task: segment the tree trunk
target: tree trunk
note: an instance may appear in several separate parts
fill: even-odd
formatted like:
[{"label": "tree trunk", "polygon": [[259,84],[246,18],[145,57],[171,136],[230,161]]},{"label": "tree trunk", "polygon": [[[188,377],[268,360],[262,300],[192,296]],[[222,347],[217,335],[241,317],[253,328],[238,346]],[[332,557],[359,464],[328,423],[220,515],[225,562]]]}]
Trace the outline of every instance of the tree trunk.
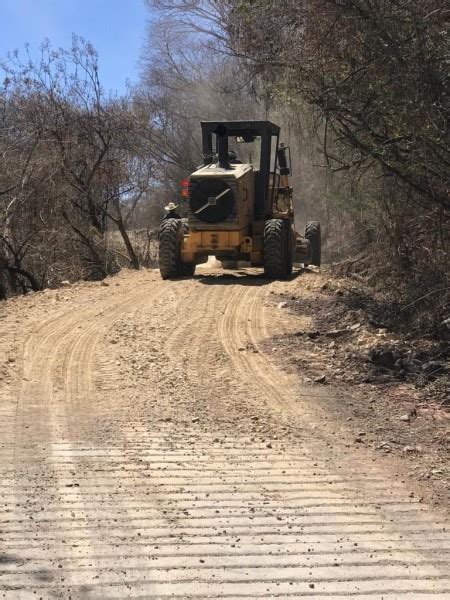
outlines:
[{"label": "tree trunk", "polygon": [[121,216],[113,220],[115,221],[123,240],[126,247],[132,268],[138,270],[140,269],[140,264],[139,259],[132,245],[125,227]]}]

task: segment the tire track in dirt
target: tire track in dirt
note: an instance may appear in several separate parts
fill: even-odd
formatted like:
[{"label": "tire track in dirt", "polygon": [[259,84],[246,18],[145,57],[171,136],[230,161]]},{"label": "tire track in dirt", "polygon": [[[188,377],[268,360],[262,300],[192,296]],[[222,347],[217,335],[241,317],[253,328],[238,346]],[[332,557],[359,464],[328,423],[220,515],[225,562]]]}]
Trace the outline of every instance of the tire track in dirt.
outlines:
[{"label": "tire track in dirt", "polygon": [[[221,325],[222,337],[226,349],[232,358],[235,366],[240,372],[246,372],[259,390],[261,397],[270,398],[270,405],[279,407],[283,416],[298,421],[299,413],[304,422],[298,425],[304,439],[306,429],[303,423],[317,423],[326,416],[310,402],[302,401],[300,388],[294,378],[274,367],[261,352],[258,342],[267,336],[267,327],[264,315],[264,303],[262,294],[253,294],[253,298],[249,298],[239,290],[230,303]],[[346,499],[350,508],[356,497],[361,497],[361,492],[365,493],[366,501],[372,496],[375,509],[385,508],[378,506],[394,492],[404,493],[405,499],[401,505],[410,504],[406,499],[406,491],[391,481],[385,479],[376,468],[367,470],[367,463],[362,471],[366,484],[370,482],[370,493],[356,485],[361,479],[356,468],[352,472],[347,468],[339,479],[351,485],[348,493],[354,497]],[[411,509],[407,523],[403,522],[401,527],[393,528],[400,539],[411,535],[409,542],[411,550],[416,550],[415,537],[417,532],[427,532],[428,517],[422,514],[423,508]],[[322,450],[310,432],[306,431],[308,448],[313,451],[314,460],[325,459],[324,465],[329,464],[339,473],[336,462],[330,460],[326,450],[327,435],[317,432],[324,443]],[[398,522],[398,512],[386,510],[380,515],[387,523]],[[254,351],[242,353],[238,349],[247,343]],[[442,576],[449,565],[446,562],[441,571]],[[446,531],[437,525],[435,533]],[[385,589],[382,579],[378,589]],[[323,511],[322,518],[327,517],[327,511]],[[246,323],[245,331],[240,325]],[[318,479],[318,488],[323,486]]]},{"label": "tire track in dirt", "polygon": [[[40,504],[49,503],[55,505],[56,511],[60,502],[64,502],[69,488],[73,488],[75,499],[82,503],[83,497],[75,492],[79,483],[72,483],[79,478],[79,458],[73,458],[78,454],[70,440],[68,421],[72,423],[90,387],[90,368],[93,350],[98,339],[106,329],[113,326],[115,318],[122,314],[131,299],[136,299],[140,296],[130,290],[125,290],[81,313],[75,309],[44,324],[28,337],[24,351],[24,383],[18,395],[16,424],[15,468],[4,481],[5,487],[10,483],[19,513],[19,523],[23,523],[21,533],[27,537],[43,538],[47,524],[39,518]],[[76,543],[68,544],[64,538],[67,532],[55,533],[52,542],[52,553],[76,557]],[[84,511],[80,508],[76,514],[71,512],[71,525],[68,530],[76,530],[77,524],[84,521]],[[62,592],[70,582],[70,577],[64,576],[58,578],[62,583],[49,585],[53,593]],[[46,569],[35,573],[35,579],[57,579]],[[82,530],[89,539],[95,539],[95,535],[84,524]],[[63,465],[55,465],[55,461],[62,451],[66,459]],[[56,367],[61,371],[55,379]],[[40,451],[35,451],[38,442]],[[45,494],[38,493],[45,488]],[[90,549],[86,548],[85,557]],[[50,550],[43,545],[43,550]]]},{"label": "tire track in dirt", "polygon": [[[42,535],[41,525],[37,517],[45,505],[55,502],[58,486],[56,473],[46,459],[52,452],[53,429],[52,422],[56,418],[52,413],[52,400],[53,384],[51,375],[57,360],[57,349],[62,351],[67,335],[67,327],[72,328],[78,323],[79,318],[74,311],[58,316],[53,322],[45,323],[34,333],[29,335],[24,345],[23,366],[23,383],[19,391],[16,405],[15,430],[11,435],[12,447],[11,463],[2,461],[2,465],[10,468],[5,472],[3,468],[2,489],[11,491],[14,500],[7,505],[6,512],[18,515],[18,521],[21,526],[21,534],[25,539],[38,538]],[[35,571],[35,579],[40,580],[48,580],[48,568]],[[4,553],[13,564],[21,561],[22,557],[13,553]],[[56,539],[54,545],[60,553],[66,552],[60,539]],[[57,592],[58,585],[49,584],[52,595]],[[1,520],[5,529],[10,521],[10,518]],[[42,548],[44,552],[48,549],[45,544]]]},{"label": "tire track in dirt", "polygon": [[[115,421],[109,422],[110,427],[106,445],[104,445],[104,433],[97,423],[92,431],[91,425],[97,418],[102,422],[104,417],[95,407],[94,362],[96,346],[114,328],[116,321],[126,314],[127,319],[135,317],[141,306],[155,301],[164,291],[156,285],[137,293],[130,289],[125,289],[126,299],[109,304],[86,320],[81,332],[76,332],[67,347],[62,366],[63,389],[64,397],[61,402],[69,408],[70,420],[65,415],[64,422],[66,429],[68,420],[73,425],[66,430],[66,436],[71,442],[59,442],[56,449],[56,455],[62,451],[66,462],[59,470],[59,476],[62,481],[71,481],[73,477],[84,482],[83,489],[67,487],[58,490],[60,502],[69,497],[72,504],[77,503],[81,505],[75,510],[72,505],[72,519],[69,530],[77,535],[69,546],[76,549],[81,538],[89,541],[89,546],[84,546],[82,558],[89,561],[90,568],[96,578],[101,569],[97,559],[98,544],[110,542],[110,530],[117,518],[108,517],[112,508],[120,511],[121,518],[127,518],[127,508],[124,502],[119,509],[117,502],[110,502],[108,484],[102,486],[102,493],[98,494],[97,486],[92,487],[92,480],[99,480],[97,473],[110,451],[111,438],[116,448],[123,435],[120,427],[114,427]],[[80,585],[78,567],[74,565],[68,585]],[[86,499],[96,498],[98,505],[94,510],[86,506]],[[89,595],[89,581],[79,589],[86,595]],[[80,554],[78,550],[72,554],[76,565],[80,562]],[[125,470],[129,468],[129,462],[124,454]],[[64,573],[71,573],[71,569],[67,568]]]},{"label": "tire track in dirt", "polygon": [[[195,279],[161,283],[138,273],[128,276],[120,292],[109,299],[99,297],[85,313],[47,327],[45,341],[27,353],[26,362],[34,361],[33,376],[44,385],[35,406],[22,423],[32,429],[33,444],[45,446],[32,458],[25,437],[21,436],[19,470],[3,479],[8,485],[15,476],[15,492],[10,497],[0,539],[2,551],[9,559],[0,563],[0,589],[7,598],[49,597],[80,598],[336,598],[434,599],[446,597],[449,583],[449,537],[439,517],[409,497],[401,483],[393,481],[375,465],[351,471],[346,458],[341,466],[334,455],[346,452],[344,438],[330,445],[330,433],[324,417],[294,378],[280,371],[263,353],[261,342],[273,328],[271,308],[263,308],[269,287],[261,279],[224,277],[213,271]],[[13,505],[24,492],[37,499],[27,510]],[[30,491],[26,491],[41,466],[44,479]],[[22,394],[22,409],[33,383]],[[110,337],[124,323],[122,336]],[[52,451],[45,444],[52,439]]]}]

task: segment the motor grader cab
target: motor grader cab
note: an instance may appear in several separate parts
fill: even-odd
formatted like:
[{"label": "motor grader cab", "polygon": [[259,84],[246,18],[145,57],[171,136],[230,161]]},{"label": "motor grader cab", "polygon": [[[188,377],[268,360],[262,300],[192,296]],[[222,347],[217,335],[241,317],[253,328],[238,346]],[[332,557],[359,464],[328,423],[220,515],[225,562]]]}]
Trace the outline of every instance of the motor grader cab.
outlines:
[{"label": "motor grader cab", "polygon": [[293,262],[320,265],[320,225],[316,222],[307,223],[304,238],[295,232],[292,190],[289,182],[290,158],[288,151],[279,141],[280,127],[268,121],[236,121],[232,122],[202,122],[203,164],[188,178],[188,219],[166,219],[161,226],[159,237],[159,264],[162,278],[167,279],[194,274],[196,265],[206,261],[212,254],[225,265],[245,261],[256,267],[263,267],[267,278],[284,279],[292,273]]}]

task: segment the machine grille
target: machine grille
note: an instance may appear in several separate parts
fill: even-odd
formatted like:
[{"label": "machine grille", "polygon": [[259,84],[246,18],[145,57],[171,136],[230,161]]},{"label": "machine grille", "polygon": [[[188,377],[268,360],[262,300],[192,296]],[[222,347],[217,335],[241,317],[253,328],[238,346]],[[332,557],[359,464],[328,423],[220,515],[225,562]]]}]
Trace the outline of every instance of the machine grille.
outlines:
[{"label": "machine grille", "polygon": [[190,206],[193,217],[207,223],[217,223],[225,221],[234,213],[235,207],[235,197],[233,191],[226,181],[219,179],[209,178],[192,182],[190,193]]}]

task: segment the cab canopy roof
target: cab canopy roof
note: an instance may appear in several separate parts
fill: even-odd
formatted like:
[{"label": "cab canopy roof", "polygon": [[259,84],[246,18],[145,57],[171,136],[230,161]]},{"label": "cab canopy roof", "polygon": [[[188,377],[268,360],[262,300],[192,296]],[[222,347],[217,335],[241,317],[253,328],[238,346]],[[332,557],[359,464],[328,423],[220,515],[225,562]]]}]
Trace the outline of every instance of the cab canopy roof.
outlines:
[{"label": "cab canopy roof", "polygon": [[268,121],[246,120],[248,121],[205,121],[200,123],[204,134],[215,134],[224,135],[225,130],[227,135],[233,137],[233,136],[252,135],[256,136],[275,135],[279,135],[281,127]]}]

